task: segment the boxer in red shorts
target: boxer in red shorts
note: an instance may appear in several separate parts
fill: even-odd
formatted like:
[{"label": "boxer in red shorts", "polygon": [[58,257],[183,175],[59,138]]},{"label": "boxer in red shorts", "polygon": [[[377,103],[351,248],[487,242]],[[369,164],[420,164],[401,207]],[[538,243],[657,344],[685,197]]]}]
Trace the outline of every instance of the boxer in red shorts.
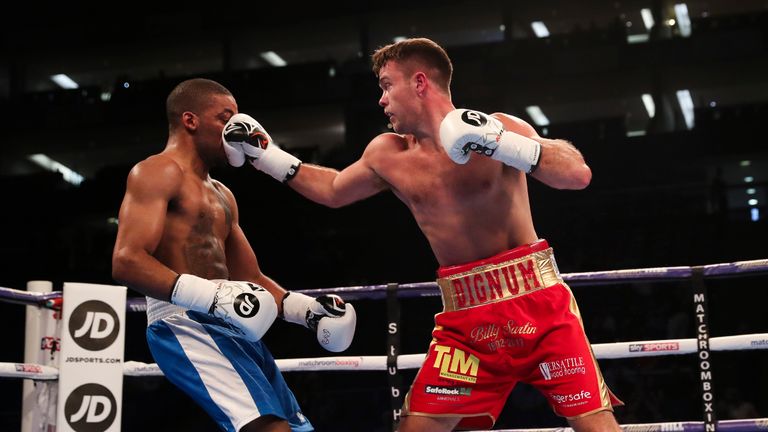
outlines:
[{"label": "boxer in red shorts", "polygon": [[578,308],[569,288],[561,278],[551,249],[543,239],[482,260],[460,265],[441,267],[438,271],[438,283],[442,294],[444,311],[436,316],[432,342],[427,357],[406,398],[403,415],[463,415],[459,428],[491,428],[498,417],[508,396],[517,382],[525,382],[534,386],[544,394],[557,414],[567,418],[578,418],[622,403],[606,387],[583,328]]},{"label": "boxer in red shorts", "polygon": [[[406,204],[430,245],[439,265],[445,312],[437,316],[433,344],[405,403],[399,432],[441,432],[472,425],[492,426],[516,381],[524,381],[538,387],[575,431],[620,431],[611,408],[612,399],[596,365],[582,327],[575,301],[566,285],[562,283],[546,243],[539,242],[532,220],[527,184],[529,177],[556,189],[583,189],[591,182],[591,172],[580,152],[566,140],[542,138],[526,121],[504,113],[486,114],[474,110],[458,109],[452,104],[450,86],[453,66],[446,52],[436,43],[423,37],[399,41],[376,50],[372,64],[382,92],[379,102],[394,132],[378,134],[367,146],[360,159],[340,171],[306,163],[271,143],[267,133],[258,122],[242,113],[232,117],[225,128],[238,132],[236,140],[224,137],[228,149],[238,149],[253,167],[281,181],[311,200],[330,207],[342,207],[389,189]],[[498,90],[513,95],[511,85]]]}]

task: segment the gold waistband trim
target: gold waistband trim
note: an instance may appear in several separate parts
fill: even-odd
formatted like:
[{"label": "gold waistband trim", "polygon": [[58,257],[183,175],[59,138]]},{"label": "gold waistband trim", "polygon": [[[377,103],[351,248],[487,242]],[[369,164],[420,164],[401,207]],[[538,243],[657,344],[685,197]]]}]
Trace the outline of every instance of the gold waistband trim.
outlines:
[{"label": "gold waistband trim", "polygon": [[548,248],[522,257],[497,263],[475,267],[468,271],[448,276],[437,280],[441,293],[445,312],[454,311],[501,301],[525,295],[563,282],[555,261],[552,248]]}]

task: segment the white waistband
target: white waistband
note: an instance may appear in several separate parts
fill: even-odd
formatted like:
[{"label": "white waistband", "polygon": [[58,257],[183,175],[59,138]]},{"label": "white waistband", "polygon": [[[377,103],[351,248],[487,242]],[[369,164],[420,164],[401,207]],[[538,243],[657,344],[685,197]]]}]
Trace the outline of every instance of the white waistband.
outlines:
[{"label": "white waistband", "polygon": [[173,315],[182,314],[187,311],[187,309],[161,300],[150,297],[146,297],[147,307],[146,311],[147,317],[147,325],[149,325],[156,321],[160,320]]}]

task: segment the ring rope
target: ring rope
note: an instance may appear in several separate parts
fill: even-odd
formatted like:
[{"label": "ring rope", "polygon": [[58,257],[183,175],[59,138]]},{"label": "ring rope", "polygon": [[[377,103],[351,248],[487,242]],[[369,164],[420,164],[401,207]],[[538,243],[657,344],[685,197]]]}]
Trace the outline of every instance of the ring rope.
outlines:
[{"label": "ring rope", "polygon": [[[597,359],[610,359],[689,354],[697,352],[697,338],[610,343],[592,344]],[[370,371],[387,369],[387,356],[346,356],[307,358],[277,359],[276,363],[282,372],[306,371]],[[710,338],[711,351],[734,351],[768,349],[768,333],[751,334]],[[25,363],[0,363],[0,377],[30,378],[36,380],[54,380],[58,378],[58,370],[54,367]],[[132,361],[124,361],[124,376],[162,376],[162,373],[155,363],[147,363]],[[397,359],[398,369],[418,369],[424,362],[426,353],[399,355]]]},{"label": "ring rope", "polygon": [[[637,424],[626,424],[620,425],[623,432],[645,432],[668,431],[681,431],[692,432],[705,431],[704,422],[700,421],[685,421],[683,422],[668,422]],[[745,432],[768,431],[768,418],[756,418],[752,419],[722,420],[717,422],[717,430],[720,432]],[[573,428],[567,427],[566,428],[516,429],[507,429],[488,431],[474,431],[477,432],[573,432]]]},{"label": "ring rope", "polygon": [[[700,278],[719,277],[741,274],[768,274],[768,259],[760,259],[691,267],[685,266],[648,268],[562,274],[563,279],[573,286],[590,285],[600,285],[651,280],[663,281]],[[609,359],[698,353],[698,339],[685,339],[627,342],[596,344],[592,346],[596,357]],[[298,371],[340,371],[387,370],[387,356],[345,357],[334,357],[283,359],[276,360],[278,366],[283,372]],[[0,287],[0,301],[31,305],[56,310],[61,310],[62,292],[38,293]],[[768,333],[752,334],[709,338],[711,351],[722,351],[768,349]],[[59,371],[54,367],[28,363],[0,363],[0,377],[28,378],[37,381],[53,381],[58,379]],[[318,289],[296,290],[311,295],[331,292],[345,295],[346,299],[384,299],[390,284]],[[623,431],[681,430],[702,431],[711,424],[699,421],[621,425]],[[716,421],[718,430],[727,431],[768,431],[768,418]],[[397,297],[418,297],[439,295],[435,281],[397,285]],[[163,376],[157,365],[131,361],[125,361],[123,367],[125,376]],[[396,365],[401,369],[417,369],[423,364],[426,354],[411,354],[396,356]],[[127,307],[128,312],[138,312],[146,310],[146,300],[142,297],[128,298]],[[571,431],[571,428],[550,428],[546,429],[506,429],[510,432],[534,432]]]},{"label": "ring rope", "polygon": [[[696,266],[659,267],[572,273],[562,274],[563,279],[572,286],[590,286],[652,280],[656,281],[687,279],[692,277],[694,268],[702,270],[704,277],[716,277],[746,274],[757,274],[768,273],[768,259],[751,260]],[[61,306],[60,300],[62,293],[58,291],[47,293],[36,293],[4,287],[0,287],[0,301],[38,306],[55,309]],[[318,295],[332,293],[343,295],[346,300],[367,299],[385,299],[388,284],[369,285],[295,290],[308,295]],[[419,282],[398,285],[398,297],[439,296],[436,282]],[[134,297],[127,300],[127,311],[132,312],[141,312],[146,310],[146,302],[144,297]]]}]

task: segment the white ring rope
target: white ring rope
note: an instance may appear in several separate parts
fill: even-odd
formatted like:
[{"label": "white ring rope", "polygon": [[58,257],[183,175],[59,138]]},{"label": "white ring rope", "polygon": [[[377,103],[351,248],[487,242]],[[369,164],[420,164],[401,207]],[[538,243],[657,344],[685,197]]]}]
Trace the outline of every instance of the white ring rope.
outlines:
[{"label": "white ring rope", "polygon": [[5,362],[0,364],[0,377],[4,377],[27,378],[35,380],[57,380],[59,373],[58,369],[54,367],[28,363],[9,363]]},{"label": "white ring rope", "polygon": [[[592,344],[597,359],[610,359],[689,354],[697,351],[697,338]],[[280,359],[275,361],[282,372],[306,371],[370,371],[387,369],[386,356],[338,356],[331,357]],[[710,338],[711,351],[734,351],[768,349],[768,333],[751,334]],[[58,378],[58,370],[52,367],[33,364],[15,363],[0,363],[0,377],[30,378],[37,380],[54,380]],[[155,363],[151,364],[133,361],[125,361],[124,366],[124,376],[162,376],[162,373]],[[419,369],[427,354],[408,354],[398,356],[397,369]]]},{"label": "white ring rope", "polygon": [[[668,422],[637,424],[626,424],[620,425],[623,432],[646,432],[669,431],[704,431],[704,422],[700,421],[685,421],[681,422]],[[718,431],[744,431],[742,432],[768,431],[768,418],[754,418],[752,419],[722,420],[717,422]],[[476,432],[573,432],[573,428],[568,427],[562,428],[544,428],[522,429],[505,429],[489,431],[473,431]]]}]

